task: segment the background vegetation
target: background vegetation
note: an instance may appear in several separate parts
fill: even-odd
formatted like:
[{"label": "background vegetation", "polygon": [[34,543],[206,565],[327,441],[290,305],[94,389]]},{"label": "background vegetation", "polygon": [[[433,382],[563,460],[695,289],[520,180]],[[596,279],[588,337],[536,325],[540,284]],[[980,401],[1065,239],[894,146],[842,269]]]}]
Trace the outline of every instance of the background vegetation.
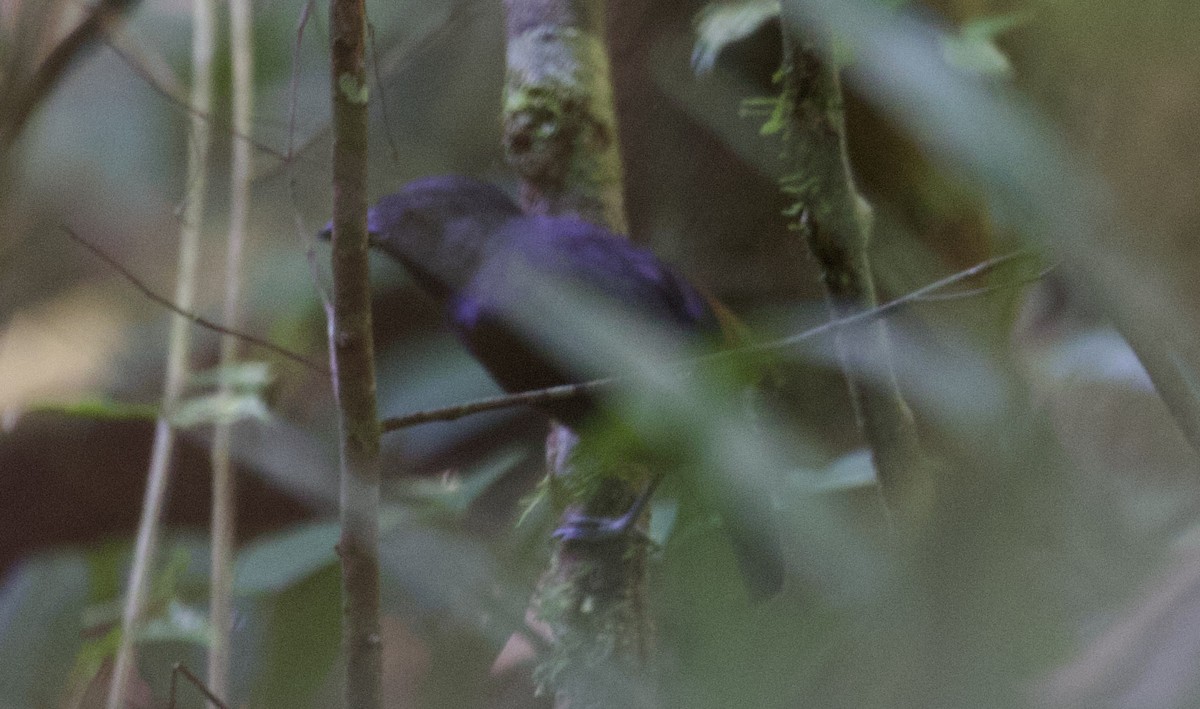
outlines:
[{"label": "background vegetation", "polygon": [[[829,23],[845,56],[850,159],[876,215],[873,265],[885,301],[996,255],[1027,249],[1031,259],[990,272],[970,297],[918,302],[890,319],[899,380],[938,466],[912,503],[903,535],[887,530],[837,362],[826,341],[788,352],[778,429],[762,438],[712,418],[696,422],[689,439],[728,467],[780,471],[774,496],[784,527],[790,576],[783,596],[757,606],[747,602],[721,530],[660,498],[656,518],[671,538],[652,560],[649,591],[658,638],[656,702],[672,707],[1050,706],[1185,707],[1200,702],[1200,559],[1193,527],[1200,489],[1185,407],[1170,413],[1127,342],[1162,353],[1176,375],[1168,400],[1196,402],[1197,309],[1200,74],[1200,6],[1190,0],[940,0],[908,5],[796,2],[801,22]],[[0,707],[92,706],[102,698],[164,369],[168,312],[63,233],[63,225],[105,250],[158,293],[171,293],[186,153],[189,11],[183,2],[147,1],[55,85],[0,164],[0,411]],[[711,32],[698,51],[713,67],[698,77],[696,16],[706,3],[615,0],[607,9],[631,233],[729,304],[762,337],[803,331],[827,318],[816,270],[782,216],[780,139],[769,130],[781,36],[771,21]],[[540,506],[516,525],[543,467],[544,418],[515,409],[384,435],[384,697],[389,706],[535,706],[534,683],[513,639],[545,561],[551,516]],[[336,705],[339,650],[334,406],[327,378],[265,351],[248,350],[270,373],[247,369],[233,446],[239,483],[233,703],[253,707]],[[330,215],[327,36],[324,12],[313,12],[294,54],[301,1],[255,2],[255,170],[245,268],[244,328],[315,360],[324,360],[324,320],[305,254]],[[500,2],[405,2],[369,6],[374,32],[371,181],[377,196],[418,175],[461,171],[513,187],[499,148],[504,24]],[[201,403],[215,380],[198,377],[189,390],[195,420],[178,451],[164,544],[137,670],[139,706],[162,706],[173,663],[204,665],[208,441],[215,412]],[[438,315],[393,265],[379,262],[374,276],[380,412],[389,416],[496,393],[491,382],[438,325]],[[80,14],[77,4],[52,0],[0,6],[3,80],[27,77]],[[219,68],[198,313],[220,313],[219,281],[229,149],[228,67]],[[196,369],[217,363],[217,335],[197,329]],[[640,359],[642,346],[608,331],[600,340]]]}]

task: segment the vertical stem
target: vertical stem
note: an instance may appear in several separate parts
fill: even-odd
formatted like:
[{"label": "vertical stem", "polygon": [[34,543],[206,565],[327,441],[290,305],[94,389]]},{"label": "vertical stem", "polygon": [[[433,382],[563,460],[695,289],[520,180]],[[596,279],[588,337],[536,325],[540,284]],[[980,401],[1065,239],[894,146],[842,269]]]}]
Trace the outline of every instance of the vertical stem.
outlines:
[{"label": "vertical stem", "polygon": [[335,391],[339,402],[341,433],[341,535],[338,548],[342,567],[343,605],[343,642],[346,664],[345,704],[348,709],[373,709],[381,704],[381,665],[379,559],[379,426],[376,408],[366,211],[368,89],[364,61],[366,24],[364,0],[331,0],[331,68],[334,136],[333,169],[334,200],[332,241],[333,319],[330,329],[330,348]]},{"label": "vertical stem", "polygon": [[[133,562],[122,617],[122,631],[107,701],[107,709],[125,709],[125,692],[134,662],[134,646],[149,585],[165,501],[175,432],[167,417],[175,407],[187,381],[191,322],[177,313],[172,316],[161,416],[157,423]],[[180,232],[179,261],[174,302],[182,311],[193,310],[200,233],[207,179],[207,162],[210,138],[211,82],[215,13],[212,0],[193,0],[192,89],[190,99],[192,114],[188,143],[188,157],[185,205]]]},{"label": "vertical stem", "polygon": [[[877,306],[878,300],[868,254],[873,225],[872,208],[856,189],[848,158],[841,83],[837,67],[784,16],[783,109],[788,112],[784,138],[788,172],[783,181],[783,189],[796,198],[797,230],[804,235],[807,247],[820,268],[831,316],[840,319]],[[900,390],[893,366],[893,354],[885,322],[878,321],[839,331],[837,345],[858,423],[870,448],[886,507],[898,512],[921,491],[926,471],[914,418]]]},{"label": "vertical stem", "polygon": [[[239,328],[243,253],[249,201],[251,150],[250,140],[253,88],[253,56],[251,30],[251,6],[249,0],[233,0],[230,4],[230,46],[232,73],[232,157],[230,171],[230,220],[226,254],[223,323],[230,328]],[[211,449],[212,475],[210,614],[211,638],[208,658],[207,687],[216,697],[230,697],[230,651],[232,639],[233,557],[236,523],[236,495],[230,448],[232,429],[232,422],[221,422],[216,425]],[[228,372],[238,357],[238,339],[224,334],[220,343],[221,396],[232,395]]]},{"label": "vertical stem", "polygon": [[[622,171],[609,61],[605,41],[603,0],[507,0],[507,75],[504,104],[504,145],[508,162],[522,179],[522,206],[532,214],[573,214],[624,234],[627,230],[623,199]],[[650,630],[644,611],[645,547],[632,535],[601,544],[558,543],[533,602],[553,635],[553,656],[541,662],[540,680],[556,688],[561,704],[580,705],[623,694],[602,668],[617,663],[632,673],[643,668],[649,654]],[[634,496],[634,488],[614,475],[583,505],[586,515],[615,516],[626,511]],[[551,475],[567,474],[574,434],[557,424],[548,437],[548,459]]]}]

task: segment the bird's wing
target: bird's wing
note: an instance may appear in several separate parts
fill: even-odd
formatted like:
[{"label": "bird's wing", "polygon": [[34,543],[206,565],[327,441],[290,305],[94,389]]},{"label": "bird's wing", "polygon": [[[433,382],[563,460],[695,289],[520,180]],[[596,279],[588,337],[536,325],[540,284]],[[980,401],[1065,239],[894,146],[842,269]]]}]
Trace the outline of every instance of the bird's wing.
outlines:
[{"label": "bird's wing", "polygon": [[684,332],[715,329],[717,322],[712,309],[702,294],[651,251],[592,223],[577,219],[539,216],[519,220],[512,227],[519,230],[514,239],[521,244],[520,253],[529,255],[528,262],[542,277],[571,286],[582,287],[646,322]]},{"label": "bird's wing", "polygon": [[[653,253],[593,224],[570,218],[524,217],[512,221],[491,239],[496,251],[488,255],[472,283],[449,303],[449,322],[460,339],[505,391],[517,392],[579,381],[587,376],[565,363],[563,353],[550,352],[516,322],[534,308],[535,289],[542,284],[580,289],[634,317],[679,335],[717,330],[717,318],[702,295]],[[586,401],[554,408],[550,413],[568,422],[590,406]]]}]

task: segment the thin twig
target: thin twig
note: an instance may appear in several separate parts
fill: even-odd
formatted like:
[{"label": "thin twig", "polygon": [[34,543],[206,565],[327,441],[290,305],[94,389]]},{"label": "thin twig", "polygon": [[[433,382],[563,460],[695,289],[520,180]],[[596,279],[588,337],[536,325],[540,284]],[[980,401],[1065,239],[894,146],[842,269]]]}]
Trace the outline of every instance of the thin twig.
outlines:
[{"label": "thin twig", "polygon": [[[232,115],[234,137],[230,167],[230,209],[225,268],[225,288],[222,319],[231,326],[237,326],[241,320],[243,265],[250,195],[252,148],[249,140],[239,136],[250,134],[253,102],[252,6],[247,2],[232,2],[229,9]],[[236,524],[236,485],[231,457],[233,421],[219,421],[214,429],[210,450],[212,478],[210,591],[209,610],[211,643],[208,649],[207,683],[216,694],[230,696],[231,651],[233,630],[233,564]],[[233,392],[230,370],[238,358],[239,338],[224,333],[220,342],[220,397],[231,397]]]},{"label": "thin twig", "polygon": [[384,420],[381,425],[384,433],[425,423],[441,421],[452,421],[469,415],[524,405],[538,405],[577,397],[617,383],[622,380],[618,378],[607,378],[580,383],[564,385],[506,395],[484,398],[448,407],[426,410]]},{"label": "thin twig", "polygon": [[[1006,263],[1020,259],[1036,257],[1036,253],[1029,250],[1021,250],[992,258],[939,280],[871,309],[862,311],[849,316],[830,321],[801,333],[765,343],[760,343],[747,346],[742,350],[752,352],[778,349],[793,345],[832,331],[876,320],[901,308],[925,300],[938,291],[990,271]],[[716,356],[726,356],[725,352]]]},{"label": "thin twig", "polygon": [[930,294],[919,297],[916,302],[927,303],[935,303],[966,299],[1018,288],[1035,283],[1042,280],[1059,267],[1060,263],[1055,263],[1044,268],[1033,275],[1017,279],[1013,281],[993,284],[981,287],[941,294]]},{"label": "thin twig", "polygon": [[66,225],[60,225],[60,229],[72,239],[86,248],[120,274],[147,298],[199,326],[221,334],[232,336],[270,351],[319,373],[327,374],[329,370],[325,367],[285,348],[247,333],[223,326],[177,305],[169,299],[155,292],[117,260],[99,247],[82,237]]},{"label": "thin twig", "polygon": [[[164,412],[157,421],[146,485],[121,621],[121,632],[106,704],[108,709],[125,709],[127,684],[135,663],[135,644],[151,579],[159,532],[165,508],[176,431]],[[189,309],[194,301],[199,258],[199,243],[206,191],[208,158],[211,135],[206,121],[194,117],[189,127],[185,205],[180,228],[179,261],[174,300],[182,311]],[[211,107],[215,9],[213,0],[192,0],[192,86],[191,103],[199,109],[207,110]],[[172,411],[182,394],[188,377],[191,331],[185,318],[178,313],[171,321],[161,412]]]},{"label": "thin twig", "polygon": [[298,20],[295,39],[292,54],[292,70],[289,88],[288,140],[285,159],[287,164],[291,165],[295,154],[294,145],[296,130],[299,80],[299,60],[303,37],[314,6],[315,0],[308,0],[303,7]]},{"label": "thin twig", "polygon": [[0,130],[0,149],[7,149],[21,132],[29,117],[42,102],[73,62],[90,49],[100,40],[109,24],[117,20],[138,4],[139,0],[101,0],[90,8],[82,21],[58,43],[20,90],[15,97],[10,97],[3,126]]},{"label": "thin twig", "polygon": [[106,44],[129,68],[133,73],[143,80],[146,85],[174,106],[193,118],[199,118],[208,122],[211,129],[218,129],[234,138],[246,141],[259,152],[283,162],[288,161],[292,157],[265,143],[252,137],[247,130],[239,130],[227,121],[195,108],[184,98],[178,95],[172,88],[165,86],[149,71],[140,64],[137,58],[131,55],[128,50],[109,38]]},{"label": "thin twig", "polygon": [[[750,353],[784,349],[837,330],[863,324],[886,316],[904,307],[923,302],[936,302],[944,299],[933,295],[938,291],[994,270],[1002,265],[1020,259],[1037,257],[1035,252],[1022,250],[992,258],[927,285],[875,308],[825,323],[795,335],[727,350],[681,362],[685,366],[694,366]],[[611,377],[584,382],[480,399],[452,406],[425,410],[387,419],[382,422],[382,431],[389,432],[426,423],[452,421],[474,414],[526,405],[538,405],[580,397],[620,383],[624,378]],[[1043,278],[1057,266],[1051,265],[1032,277],[949,295],[959,298],[979,295],[1022,286]]]},{"label": "thin twig", "polygon": [[400,158],[399,149],[393,137],[386,96],[380,76],[380,63],[374,23],[368,22],[367,27],[372,58],[372,66],[382,119],[384,124],[384,132],[393,161],[399,164]]},{"label": "thin twig", "polygon": [[169,689],[169,698],[168,709],[175,709],[177,705],[177,678],[181,675],[186,679],[199,691],[204,695],[206,699],[218,709],[231,709],[182,663],[178,662],[173,665]]},{"label": "thin twig", "polygon": [[297,190],[298,181],[294,172],[294,163],[291,158],[295,153],[295,139],[298,104],[300,54],[304,33],[314,7],[314,0],[309,0],[302,9],[298,20],[292,54],[292,70],[289,91],[289,126],[287,155],[289,197],[292,203],[296,232],[304,251],[312,282],[324,311],[327,323],[332,323],[334,319],[332,303],[327,287],[323,283],[315,249],[314,230],[307,228],[299,205]]}]

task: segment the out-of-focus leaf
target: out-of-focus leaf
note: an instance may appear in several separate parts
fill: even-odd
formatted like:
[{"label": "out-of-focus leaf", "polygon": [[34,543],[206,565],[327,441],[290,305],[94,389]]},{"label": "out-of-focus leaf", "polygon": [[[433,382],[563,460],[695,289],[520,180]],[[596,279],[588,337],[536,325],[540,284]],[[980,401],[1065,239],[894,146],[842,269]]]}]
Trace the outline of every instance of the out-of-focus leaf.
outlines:
[{"label": "out-of-focus leaf", "polygon": [[1197,401],[1200,401],[1200,376],[1184,359],[1176,349],[1170,347],[1167,352],[1167,357],[1177,372],[1180,379],[1184,384],[1192,398]]},{"label": "out-of-focus leaf", "polygon": [[[81,613],[85,629],[89,631],[120,623],[124,600],[122,578],[129,560],[130,549],[127,544],[104,545],[88,555],[91,573],[93,602]],[[150,616],[162,613],[180,596],[180,588],[188,573],[195,548],[185,543],[171,548],[160,570],[154,575],[145,613]]]},{"label": "out-of-focus leaf", "polygon": [[55,413],[67,416],[74,416],[104,421],[135,420],[153,420],[157,418],[159,409],[156,405],[120,402],[102,398],[86,399],[74,402],[33,404],[29,407],[29,411]]},{"label": "out-of-focus leaf", "polygon": [[265,662],[250,705],[266,709],[323,705],[313,697],[328,681],[340,648],[341,599],[338,569],[331,564],[287,588],[270,600],[266,633]]},{"label": "out-of-focus leaf", "polygon": [[107,660],[116,654],[121,639],[121,627],[118,625],[97,638],[86,640],[76,653],[75,664],[70,673],[70,683],[72,687],[78,689],[84,687],[93,680],[100,671]]},{"label": "out-of-focus leaf", "polygon": [[679,509],[679,500],[671,498],[663,498],[652,503],[649,529],[647,531],[647,537],[660,547],[665,545],[675,527]]},{"label": "out-of-focus leaf", "polygon": [[91,599],[96,603],[118,598],[121,593],[130,546],[126,540],[113,540],[94,546],[87,554],[87,560],[90,569],[89,574],[91,581]]},{"label": "out-of-focus leaf", "polygon": [[181,583],[189,567],[192,552],[184,546],[177,546],[172,548],[166,562],[159,573],[154,576],[151,591],[151,596],[153,600],[165,603],[176,597]]},{"label": "out-of-focus leaf", "polygon": [[[510,565],[509,560],[498,558],[495,548],[452,530],[421,523],[410,515],[384,533],[379,551],[385,591],[429,613],[448,613],[487,636],[498,650],[513,631],[522,627],[532,578],[521,576],[519,583],[512,583],[512,576],[519,575],[519,569]],[[539,551],[545,553],[545,537],[541,537]]]},{"label": "out-of-focus leaf", "polygon": [[780,11],[779,0],[745,0],[737,3],[713,3],[701,10],[696,20],[697,36],[692,55],[692,65],[695,72],[702,75],[711,72],[720,53],[726,46],[750,36],[765,23],[778,19]]},{"label": "out-of-focus leaf", "polygon": [[1011,62],[996,44],[995,40],[1000,35],[1024,24],[1028,19],[1027,13],[1012,13],[1004,15],[984,17],[971,20],[962,27],[957,35],[948,35],[941,38],[943,55],[946,62],[952,66],[986,76],[1007,77],[1012,73]]},{"label": "out-of-focus leaf", "polygon": [[77,554],[63,554],[29,559],[10,570],[0,591],[0,707],[58,706],[83,629],[80,618],[89,593],[88,567],[82,556]]},{"label": "out-of-focus leaf", "polygon": [[792,482],[807,492],[819,491],[830,492],[851,490],[876,485],[876,472],[873,465],[871,451],[867,448],[860,448],[842,455],[829,464],[824,470],[818,472],[806,471],[798,472],[792,476]]},{"label": "out-of-focus leaf", "polygon": [[[1053,244],[1097,296],[1126,322],[1137,323],[1140,330],[1167,332],[1178,326],[1169,316],[1177,299],[1164,285],[1179,274],[1163,273],[1164,263],[1150,263],[1148,251],[1134,246],[1154,240],[1115,209],[1119,201],[1043,117],[1017,96],[975,76],[948,68],[940,50],[942,31],[913,17],[881,11],[875,3],[849,0],[787,0],[782,11],[798,25],[849,38],[855,47],[857,69],[848,78],[867,96],[916,137],[934,158],[953,167],[987,197],[999,222],[1020,228],[1031,237]],[[1196,351],[1194,333],[1178,331],[1183,351]],[[1113,232],[1124,235],[1121,244],[1101,238]]]},{"label": "out-of-focus leaf", "polygon": [[[1021,351],[1030,373],[1031,392],[1039,407],[1047,412],[1060,449],[1075,470],[1086,471],[1096,489],[1110,489],[1118,502],[1119,520],[1140,532],[1169,536],[1193,519],[1196,501],[1195,474],[1195,453],[1176,426],[1133,350],[1112,328],[1081,328],[1077,326],[1040,338],[1025,337]],[[1187,372],[1180,370],[1181,381],[1188,382]]]},{"label": "out-of-focus leaf", "polygon": [[952,66],[982,75],[1001,77],[1009,76],[1012,70],[1011,63],[990,38],[974,38],[976,37],[958,36],[949,36],[943,39],[943,54],[947,63]]},{"label": "out-of-focus leaf", "polygon": [[273,377],[268,363],[256,361],[243,361],[195,373],[191,378],[193,386],[215,386],[225,383],[234,388],[243,391],[261,391],[272,382]]},{"label": "out-of-focus leaf", "polygon": [[985,16],[972,19],[965,23],[959,33],[964,36],[982,39],[994,39],[1003,34],[1027,24],[1031,19],[1031,14],[1027,12],[1015,12],[999,15]]},{"label": "out-of-focus leaf", "polygon": [[138,642],[184,642],[207,646],[210,636],[208,620],[205,613],[178,601],[172,601],[167,605],[166,612],[147,621],[137,636]]},{"label": "out-of-focus leaf", "polygon": [[302,525],[260,539],[247,545],[238,555],[235,565],[235,588],[237,593],[248,595],[282,591],[336,561],[335,546],[339,538],[340,528],[336,522],[321,522]]},{"label": "out-of-focus leaf", "polygon": [[[724,485],[737,486],[738,492],[756,500],[768,500],[778,490],[779,478],[805,458],[805,442],[792,431],[781,431],[770,419],[751,423],[744,414],[743,399],[729,391],[729,387],[698,372],[683,372],[676,363],[684,346],[677,335],[613,309],[609,303],[564,283],[544,282],[522,291],[522,309],[509,313],[526,336],[548,348],[587,376],[607,376],[616,371],[628,376],[622,387],[612,390],[610,401],[621,408],[623,422],[649,440],[669,443],[668,456],[683,453],[690,460],[702,461],[704,471],[696,486],[713,495]],[[812,494],[791,500],[790,522],[813,552],[809,563],[819,558],[820,574],[841,592],[861,595],[876,584],[887,569],[864,540],[826,500]],[[767,524],[767,519],[746,519],[747,524]],[[532,283],[537,275],[526,275]]]},{"label": "out-of-focus leaf", "polygon": [[403,493],[417,501],[429,504],[453,515],[460,515],[466,512],[469,506],[493,483],[525,458],[526,453],[522,448],[504,448],[482,465],[464,475],[451,473],[432,479],[417,479],[403,485]]},{"label": "out-of-focus leaf", "polygon": [[[439,407],[475,398],[497,395],[501,392],[486,373],[451,336],[446,335],[379,352],[378,382],[380,411],[388,415]],[[385,444],[401,436],[406,455],[419,458],[437,454],[515,415],[514,410],[492,412],[465,418],[451,425],[415,427],[385,436]]]},{"label": "out-of-focus leaf", "polygon": [[[112,569],[124,567],[128,554],[128,546],[115,544],[102,547],[89,556],[93,596],[102,599],[89,605],[79,613],[83,627],[82,635],[89,638],[78,649],[72,674],[72,687],[84,688],[115,654],[121,639],[121,618],[123,599],[115,594],[119,588],[112,583]],[[147,619],[137,636],[138,642],[183,642],[206,647],[209,637],[205,614],[178,602],[179,589],[190,564],[191,551],[185,543],[172,548],[166,563],[155,576],[145,609]]]},{"label": "out-of-focus leaf", "polygon": [[[701,9],[696,18],[696,39],[692,55],[692,67],[697,76],[711,73],[721,52],[729,45],[751,36],[768,22],[778,21],[781,9],[779,0],[738,0],[733,2],[714,2]],[[877,4],[890,8],[898,8],[907,4],[910,0],[876,0]],[[837,49],[834,54],[841,60],[841,50]]]},{"label": "out-of-focus leaf", "polygon": [[224,394],[215,394],[189,398],[181,402],[170,418],[176,426],[186,428],[206,424],[224,423],[229,424],[245,419],[252,419],[265,422],[270,420],[270,414],[264,400],[256,393],[243,394],[233,393],[228,395]]},{"label": "out-of-focus leaf", "polygon": [[1119,333],[1109,328],[1078,331],[1058,339],[1053,347],[1029,348],[1027,355],[1038,376],[1050,379],[1101,382],[1147,392],[1153,392],[1153,385],[1136,355]]}]

